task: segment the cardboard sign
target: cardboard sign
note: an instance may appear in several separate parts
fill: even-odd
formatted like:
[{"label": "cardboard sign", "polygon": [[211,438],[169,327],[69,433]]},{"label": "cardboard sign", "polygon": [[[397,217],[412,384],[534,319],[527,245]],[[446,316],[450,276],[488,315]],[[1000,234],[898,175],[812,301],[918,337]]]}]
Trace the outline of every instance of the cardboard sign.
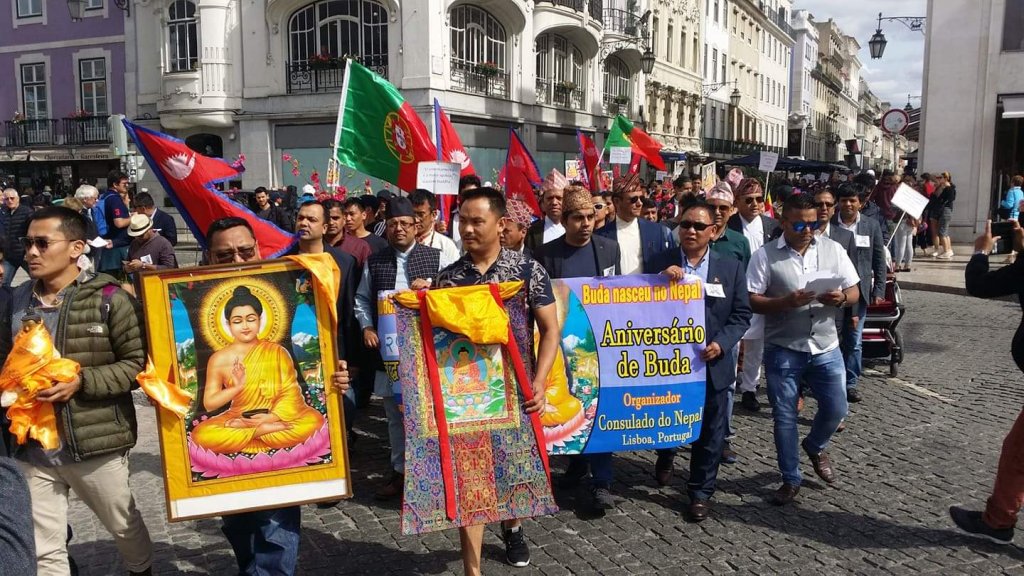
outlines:
[{"label": "cardboard sign", "polygon": [[759,170],[763,172],[773,172],[777,165],[779,157],[778,153],[761,151],[759,157]]},{"label": "cardboard sign", "polygon": [[632,160],[632,147],[610,147],[609,162],[612,164],[630,164]]},{"label": "cardboard sign", "polygon": [[440,195],[458,195],[458,185],[462,168],[459,163],[441,162],[420,162],[417,167],[417,188],[425,189]]},{"label": "cardboard sign", "polygon": [[578,180],[582,177],[580,167],[580,162],[577,160],[566,160],[564,164],[565,169],[564,174],[568,181]]},{"label": "cardboard sign", "polygon": [[920,219],[929,201],[929,199],[906,184],[901,184],[897,189],[891,201],[891,203],[899,208],[915,219]]}]

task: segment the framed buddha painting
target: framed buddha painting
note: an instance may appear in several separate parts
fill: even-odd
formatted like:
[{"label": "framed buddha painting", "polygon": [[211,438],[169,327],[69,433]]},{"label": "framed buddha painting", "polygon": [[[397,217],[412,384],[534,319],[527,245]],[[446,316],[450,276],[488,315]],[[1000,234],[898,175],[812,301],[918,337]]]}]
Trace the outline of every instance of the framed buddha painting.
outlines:
[{"label": "framed buddha painting", "polygon": [[174,521],[349,497],[351,493],[340,396],[329,385],[337,358],[330,291],[322,289],[314,272],[291,260],[277,260],[145,273],[141,279],[150,356],[159,377],[184,391],[192,400],[184,417],[158,408],[161,446],[169,520]]}]

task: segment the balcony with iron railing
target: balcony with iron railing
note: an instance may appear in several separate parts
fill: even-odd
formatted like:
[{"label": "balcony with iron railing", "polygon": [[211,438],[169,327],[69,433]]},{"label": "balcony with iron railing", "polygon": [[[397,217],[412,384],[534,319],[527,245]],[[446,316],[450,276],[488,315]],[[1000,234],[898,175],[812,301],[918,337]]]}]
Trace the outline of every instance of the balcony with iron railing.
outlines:
[{"label": "balcony with iron railing", "polygon": [[638,37],[640,33],[640,16],[634,12],[626,10],[614,8],[605,8],[603,11],[603,21],[606,32],[616,33],[629,37]]},{"label": "balcony with iron railing", "polygon": [[769,146],[762,143],[747,141],[742,141],[712,138],[703,138],[703,151],[707,154],[718,154],[736,156],[746,156],[761,151],[774,152],[784,157],[786,153],[785,148]]},{"label": "balcony with iron railing", "polygon": [[[286,62],[286,90],[288,94],[332,92],[339,92],[343,88],[343,84],[346,59],[333,57]],[[359,58],[360,63],[385,78],[388,78],[388,55],[380,55],[364,56]]]},{"label": "balcony with iron railing", "polygon": [[62,119],[63,143],[68,146],[103,145],[111,143],[111,135],[108,123],[109,116],[87,116],[71,117]]},{"label": "balcony with iron railing", "polygon": [[31,119],[10,120],[5,122],[6,146],[10,148],[26,148],[44,146],[55,146],[59,144],[59,120],[46,118],[42,119]]},{"label": "balcony with iron railing", "polygon": [[603,106],[608,115],[613,116],[619,114],[630,117],[630,98],[624,95],[605,92],[602,97]]},{"label": "balcony with iron railing", "polygon": [[589,14],[590,18],[598,22],[603,22],[603,6],[604,0],[590,0],[586,2],[583,0],[536,0],[536,4],[548,4],[567,8],[577,12],[583,13],[585,11]]},{"label": "balcony with iron railing", "polygon": [[794,37],[794,33],[790,24],[775,10],[768,6],[763,2],[759,2],[759,7],[762,13],[773,23],[792,39]]},{"label": "balcony with iron railing", "polygon": [[506,99],[510,98],[510,74],[490,63],[477,64],[454,58],[451,62],[451,86],[453,90],[497,98]]},{"label": "balcony with iron railing", "polygon": [[537,77],[536,83],[537,103],[547,105],[570,109],[579,110],[583,110],[583,89],[568,81],[554,81],[550,79],[542,78]]}]

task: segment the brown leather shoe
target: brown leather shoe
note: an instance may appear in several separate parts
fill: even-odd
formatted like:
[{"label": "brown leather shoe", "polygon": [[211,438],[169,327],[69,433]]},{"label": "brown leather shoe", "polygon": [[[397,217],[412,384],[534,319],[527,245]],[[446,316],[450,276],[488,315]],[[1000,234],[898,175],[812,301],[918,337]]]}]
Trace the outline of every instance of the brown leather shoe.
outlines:
[{"label": "brown leather shoe", "polygon": [[779,506],[786,505],[794,501],[800,490],[799,486],[784,483],[776,492],[772,499],[772,504]]},{"label": "brown leather shoe", "polygon": [[674,454],[659,454],[655,466],[654,477],[659,486],[668,486],[670,483],[673,470],[673,466]]},{"label": "brown leather shoe", "polygon": [[404,474],[393,471],[388,480],[375,492],[374,497],[376,500],[383,501],[390,500],[403,494],[404,488]]},{"label": "brown leather shoe", "polygon": [[692,500],[688,508],[688,519],[690,522],[697,523],[701,522],[707,518],[711,510],[711,504],[710,500],[697,499]]},{"label": "brown leather shoe", "polygon": [[824,481],[829,484],[833,484],[837,479],[828,457],[827,453],[823,451],[817,454],[812,454],[804,445],[803,447],[805,452],[809,458],[813,466],[815,473]]}]

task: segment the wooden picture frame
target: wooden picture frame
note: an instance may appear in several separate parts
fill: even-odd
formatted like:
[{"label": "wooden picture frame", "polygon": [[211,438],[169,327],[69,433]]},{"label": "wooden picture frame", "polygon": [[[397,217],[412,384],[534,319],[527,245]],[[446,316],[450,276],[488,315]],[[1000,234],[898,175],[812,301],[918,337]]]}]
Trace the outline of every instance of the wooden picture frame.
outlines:
[{"label": "wooden picture frame", "polygon": [[352,495],[341,398],[328,383],[336,367],[336,336],[325,297],[313,289],[311,272],[289,259],[147,272],[139,276],[150,355],[159,377],[184,388],[194,399],[185,418],[158,408],[159,433],[169,522],[346,498]]}]

